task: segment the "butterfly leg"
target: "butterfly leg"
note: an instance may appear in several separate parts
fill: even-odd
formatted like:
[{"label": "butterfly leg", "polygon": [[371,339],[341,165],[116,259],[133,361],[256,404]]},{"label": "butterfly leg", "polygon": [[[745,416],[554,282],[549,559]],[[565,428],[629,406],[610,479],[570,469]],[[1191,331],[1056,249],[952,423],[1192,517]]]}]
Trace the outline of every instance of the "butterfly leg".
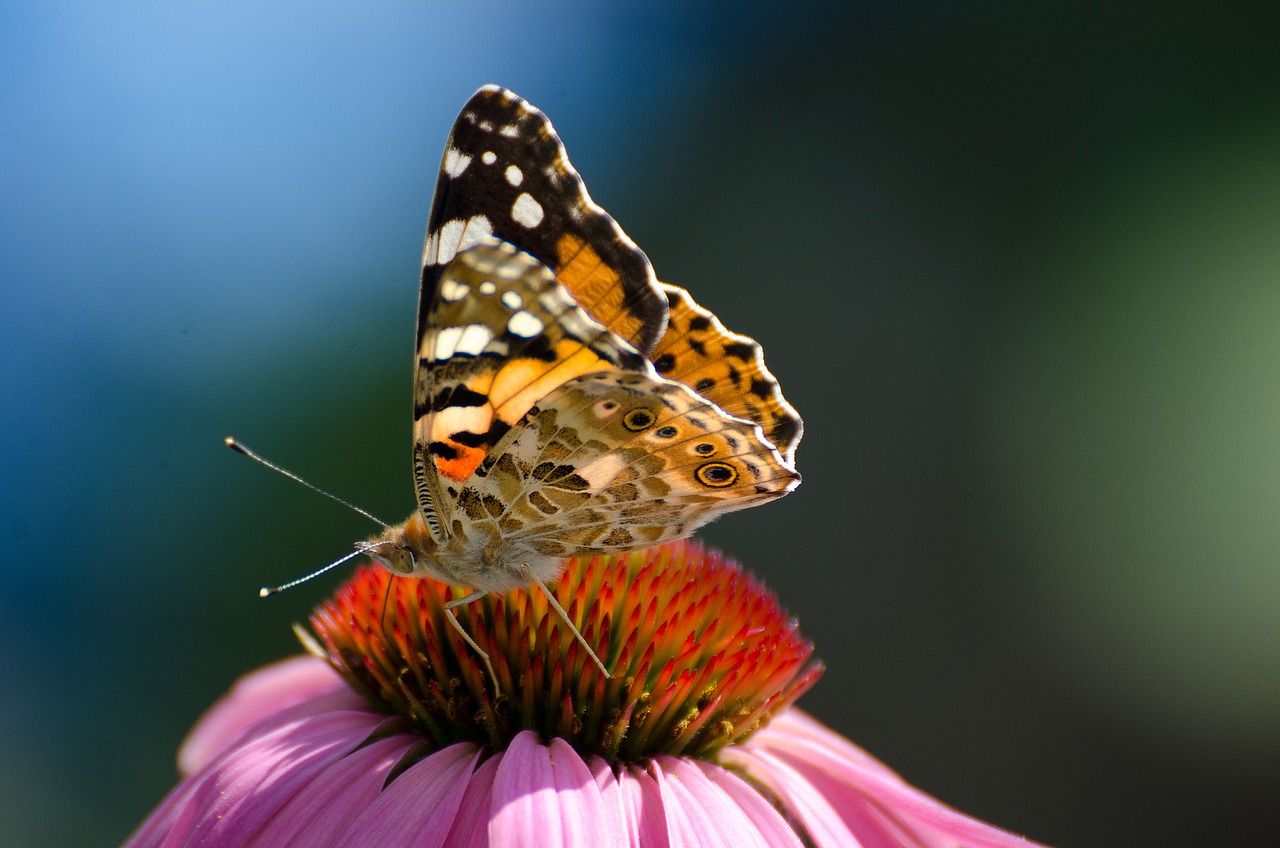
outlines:
[{"label": "butterfly leg", "polygon": [[444,605],[444,611],[451,625],[482,660],[493,683],[495,700],[501,696],[501,688],[489,656],[462,626],[452,608],[454,608],[482,598],[486,593],[482,591],[476,591],[464,597],[448,601]]},{"label": "butterfly leg", "polygon": [[527,564],[522,564],[521,568],[524,575],[532,582],[537,584],[549,602],[572,632],[606,679],[610,679],[612,675],[592,648],[586,641],[565,610],[545,584]]}]

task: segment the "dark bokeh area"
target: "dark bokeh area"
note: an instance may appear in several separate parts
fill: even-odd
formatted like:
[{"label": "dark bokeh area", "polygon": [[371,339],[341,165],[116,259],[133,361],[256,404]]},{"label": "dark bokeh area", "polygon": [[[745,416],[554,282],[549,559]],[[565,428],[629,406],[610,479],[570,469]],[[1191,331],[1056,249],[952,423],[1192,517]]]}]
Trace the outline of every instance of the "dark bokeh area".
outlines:
[{"label": "dark bokeh area", "polygon": [[551,115],[594,194],[649,254],[661,277],[689,288],[733,329],[755,336],[808,429],[797,458],[806,482],[787,500],[720,521],[702,534],[772,585],[829,666],[802,705],[946,803],[1058,846],[1269,844],[1280,827],[1280,259],[1280,13],[1196,4],[829,4],[753,5],[423,4],[159,4],[10,4],[0,15],[0,466],[3,533],[0,844],[117,845],[175,782],[174,752],[191,723],[240,673],[298,650],[289,627],[337,584],[333,577],[264,603],[255,590],[331,560],[371,529],[363,519],[236,458],[220,445],[228,432],[374,513],[398,520],[410,510],[409,386],[419,250],[440,152],[458,106],[483,82],[507,84]]}]

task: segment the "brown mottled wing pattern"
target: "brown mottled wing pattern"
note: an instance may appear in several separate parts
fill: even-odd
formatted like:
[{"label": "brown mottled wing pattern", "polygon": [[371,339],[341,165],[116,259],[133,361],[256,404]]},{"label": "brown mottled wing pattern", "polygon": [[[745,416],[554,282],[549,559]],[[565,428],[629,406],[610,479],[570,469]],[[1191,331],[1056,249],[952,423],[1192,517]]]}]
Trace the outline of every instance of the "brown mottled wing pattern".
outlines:
[{"label": "brown mottled wing pattern", "polygon": [[643,369],[586,374],[565,382],[528,412],[524,419],[507,433],[459,494],[458,505],[473,522],[493,522],[505,546],[499,558],[518,561],[520,557],[594,555],[624,551],[687,535],[716,516],[782,496],[798,485],[799,476],[752,423],[730,416],[683,385],[658,377],[646,363]]},{"label": "brown mottled wing pattern", "polygon": [[546,115],[515,94],[496,86],[484,86],[467,102],[455,123],[443,157],[424,248],[418,336],[420,340],[427,330],[427,309],[447,265],[458,252],[490,235],[513,244],[542,262],[596,320],[647,354],[663,331],[667,309],[647,258],[607,213],[592,201],[582,180],[569,161],[564,147]]},{"label": "brown mottled wing pattern", "polygon": [[540,400],[565,382],[586,373],[646,366],[637,350],[590,318],[541,263],[509,244],[488,238],[461,252],[445,267],[429,307],[429,319],[418,349],[414,405],[414,475],[419,507],[435,540],[444,541],[460,483],[469,479],[502,436]]},{"label": "brown mottled wing pattern", "polygon": [[686,290],[661,282],[661,287],[669,304],[668,326],[651,355],[656,370],[664,377],[683,383],[730,414],[758,424],[789,465],[794,465],[794,454],[803,432],[802,420],[794,408],[783,398],[776,380],[765,366],[761,347],[752,338],[729,332],[714,314],[697,304]]}]

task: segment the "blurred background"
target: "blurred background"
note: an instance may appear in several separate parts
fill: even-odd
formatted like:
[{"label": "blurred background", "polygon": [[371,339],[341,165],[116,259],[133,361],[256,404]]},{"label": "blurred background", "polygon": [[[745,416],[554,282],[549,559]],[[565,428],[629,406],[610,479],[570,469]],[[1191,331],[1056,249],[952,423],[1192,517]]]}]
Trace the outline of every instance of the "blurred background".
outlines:
[{"label": "blurred background", "polygon": [[0,843],[17,846],[118,845],[175,782],[174,752],[193,720],[243,672],[298,650],[289,628],[340,581],[328,577],[267,604],[255,590],[330,561],[371,530],[363,519],[233,455],[220,442],[228,433],[378,515],[410,512],[409,408],[417,265],[440,153],[457,109],[484,82],[510,86],[551,115],[593,194],[649,254],[661,277],[688,287],[732,328],[755,336],[808,429],[798,457],[806,483],[786,501],[720,521],[703,535],[765,579],[794,613],[830,668],[802,705],[948,804],[1056,846],[1269,844],[1280,821],[1280,18],[1256,5],[955,2],[643,3],[15,2],[0,9],[0,557]]}]

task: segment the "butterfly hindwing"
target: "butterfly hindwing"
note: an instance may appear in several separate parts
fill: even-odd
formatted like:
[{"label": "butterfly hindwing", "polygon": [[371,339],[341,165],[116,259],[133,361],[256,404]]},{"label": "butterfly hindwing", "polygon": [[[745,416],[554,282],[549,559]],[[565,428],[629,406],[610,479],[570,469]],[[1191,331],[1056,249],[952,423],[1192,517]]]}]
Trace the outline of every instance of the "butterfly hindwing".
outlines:
[{"label": "butterfly hindwing", "polygon": [[513,93],[496,86],[483,86],[464,106],[452,130],[443,156],[424,249],[418,339],[426,332],[426,305],[430,303],[448,264],[458,252],[491,235],[510,243],[541,261],[596,320],[647,354],[665,327],[666,306],[647,258],[607,213],[592,201],[582,180],[569,161],[565,149],[546,115]]},{"label": "butterfly hindwing", "polygon": [[[494,535],[508,539],[508,555],[576,556],[614,553],[684,536],[714,517],[784,495],[798,484],[799,476],[770,444],[756,424],[724,414],[720,408],[680,384],[660,377],[647,367],[586,374],[567,381],[541,400],[504,436],[462,491],[459,499],[475,505],[476,517],[497,524]],[[494,511],[486,516],[480,504],[495,504]]]},{"label": "butterfly hindwing", "polygon": [[427,312],[428,317],[418,351],[414,397],[415,479],[419,503],[433,535],[448,524],[456,486],[469,478],[503,435],[538,401],[564,382],[582,374],[623,367],[640,368],[644,360],[640,354],[585,313],[543,264],[506,243],[488,238],[458,254],[444,270]]},{"label": "butterfly hindwing", "polygon": [[730,414],[757,423],[788,464],[793,464],[795,451],[803,432],[801,417],[782,395],[776,380],[765,366],[761,346],[751,338],[729,331],[714,314],[697,304],[686,290],[666,283],[659,283],[669,304],[668,324],[651,357],[658,374],[683,383]]}]

